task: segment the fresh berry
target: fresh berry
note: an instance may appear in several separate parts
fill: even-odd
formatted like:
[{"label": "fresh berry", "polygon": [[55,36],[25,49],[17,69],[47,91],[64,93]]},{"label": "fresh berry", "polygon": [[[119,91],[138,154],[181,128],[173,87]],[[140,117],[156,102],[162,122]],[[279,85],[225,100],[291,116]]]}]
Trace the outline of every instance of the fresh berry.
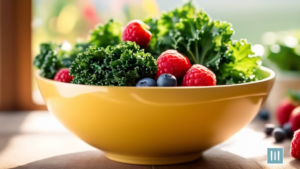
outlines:
[{"label": "fresh berry", "polygon": [[261,119],[265,121],[268,121],[270,119],[270,115],[269,111],[262,109],[258,112],[258,117]]},{"label": "fresh berry", "polygon": [[139,87],[144,87],[157,86],[157,85],[154,79],[150,78],[144,78],[142,79],[138,82],[136,86]]},{"label": "fresh berry", "polygon": [[139,20],[133,20],[127,24],[122,34],[122,40],[125,41],[130,41],[134,42],[143,48],[147,47],[151,39],[151,32],[148,30],[149,28],[150,27],[143,22]]},{"label": "fresh berry", "polygon": [[163,74],[159,76],[157,80],[157,85],[160,86],[177,86],[177,81],[176,77],[171,74]]},{"label": "fresh berry", "polygon": [[73,79],[74,77],[69,75],[69,69],[67,68],[62,68],[64,69],[60,69],[56,74],[54,78],[55,81],[59,81],[61,82],[70,83]]},{"label": "fresh berry", "polygon": [[280,102],[279,106],[277,108],[277,119],[280,125],[282,126],[287,122],[289,121],[290,117],[290,116],[292,112],[296,107],[289,99],[284,99],[284,100]]},{"label": "fresh berry", "polygon": [[286,138],[286,134],[284,130],[281,128],[275,128],[273,131],[272,135],[273,135],[276,141],[277,142],[281,142]]},{"label": "fresh berry", "polygon": [[177,79],[178,79],[182,78],[189,69],[191,66],[189,59],[175,50],[168,50],[164,52],[158,57],[157,62],[158,70],[156,74],[156,79],[161,75],[167,73],[174,75]]},{"label": "fresh berry", "polygon": [[298,107],[292,111],[289,121],[291,123],[291,127],[293,130],[294,131],[298,130],[299,128],[300,130],[300,107]]},{"label": "fresh berry", "polygon": [[296,130],[298,131],[295,131],[294,136],[291,143],[291,147],[290,151],[292,156],[297,159],[300,159],[300,130]]},{"label": "fresh berry", "polygon": [[273,124],[266,124],[265,127],[265,131],[266,135],[271,135],[276,126]]},{"label": "fresh berry", "polygon": [[184,77],[183,81],[182,86],[212,86],[216,85],[216,77],[214,73],[210,70],[204,66],[199,64],[195,64],[188,70]]},{"label": "fresh berry", "polygon": [[293,133],[294,133],[292,128],[291,127],[291,123],[288,122],[283,125],[283,129],[285,130],[287,137],[292,138],[293,137]]}]

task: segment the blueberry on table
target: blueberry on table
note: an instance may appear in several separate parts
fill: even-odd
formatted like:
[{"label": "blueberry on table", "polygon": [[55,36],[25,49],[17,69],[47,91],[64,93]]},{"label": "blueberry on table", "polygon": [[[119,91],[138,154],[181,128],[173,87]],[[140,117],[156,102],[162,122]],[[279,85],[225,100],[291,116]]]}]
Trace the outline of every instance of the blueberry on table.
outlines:
[{"label": "blueberry on table", "polygon": [[263,109],[259,111],[258,116],[261,120],[266,121],[268,121],[270,119],[270,115],[269,111]]},{"label": "blueberry on table", "polygon": [[287,137],[292,138],[294,133],[291,126],[291,123],[288,122],[283,125],[283,129],[286,133]]},{"label": "blueberry on table", "polygon": [[274,132],[272,133],[277,143],[278,142],[282,142],[286,137],[286,132],[281,128],[276,128],[272,131]]},{"label": "blueberry on table", "polygon": [[176,77],[171,74],[165,73],[167,74],[163,74],[158,77],[157,81],[157,85],[160,86],[164,87],[169,86],[177,86],[177,81]]},{"label": "blueberry on table", "polygon": [[266,124],[265,127],[265,132],[267,135],[271,135],[276,126],[274,125],[276,124]]},{"label": "blueberry on table", "polygon": [[146,87],[157,86],[157,85],[154,79],[150,78],[144,78],[140,80],[136,85],[138,87]]}]

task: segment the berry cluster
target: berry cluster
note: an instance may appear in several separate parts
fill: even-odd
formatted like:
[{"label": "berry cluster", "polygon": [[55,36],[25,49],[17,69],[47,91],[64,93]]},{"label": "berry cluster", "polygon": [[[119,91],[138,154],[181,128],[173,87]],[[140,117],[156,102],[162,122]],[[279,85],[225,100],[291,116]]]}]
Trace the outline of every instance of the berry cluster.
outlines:
[{"label": "berry cluster", "polygon": [[[299,159],[300,159],[300,93],[298,92],[292,91],[288,91],[288,95],[289,97],[283,99],[280,103],[277,108],[276,117],[279,124],[278,128],[275,124],[266,124],[265,127],[265,132],[267,135],[271,135],[275,138],[276,142],[281,142],[283,141],[287,138],[292,138],[291,147],[291,154],[294,158]],[[269,112],[265,110],[261,110],[258,114],[258,118],[259,117],[263,120],[269,120],[270,116]]]},{"label": "berry cluster", "polygon": [[160,55],[157,60],[158,70],[155,78],[157,81],[157,83],[152,83],[156,81],[150,78],[146,78],[141,80],[137,83],[137,86],[179,86],[180,84],[183,86],[212,86],[216,85],[216,77],[214,73],[203,65],[196,64],[192,66],[188,58],[181,54],[175,50],[167,50]]}]

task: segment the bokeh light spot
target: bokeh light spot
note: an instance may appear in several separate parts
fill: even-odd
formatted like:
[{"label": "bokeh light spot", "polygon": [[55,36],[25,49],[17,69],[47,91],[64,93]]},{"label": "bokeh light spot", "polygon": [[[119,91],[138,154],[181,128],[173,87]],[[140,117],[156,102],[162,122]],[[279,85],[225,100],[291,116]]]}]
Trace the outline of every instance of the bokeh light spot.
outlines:
[{"label": "bokeh light spot", "polygon": [[151,15],[152,16],[159,16],[159,8],[155,0],[143,0],[142,3],[143,8],[147,14]]},{"label": "bokeh light spot", "polygon": [[280,46],[277,44],[275,44],[270,47],[271,52],[275,53],[279,53],[280,51]]},{"label": "bokeh light spot", "polygon": [[264,47],[260,44],[256,44],[252,46],[253,53],[254,51],[255,53],[255,54],[259,56],[263,56],[265,52],[265,51]]},{"label": "bokeh light spot", "polygon": [[267,33],[263,34],[262,39],[262,43],[265,45],[271,45],[275,44],[277,40],[276,35],[275,33],[271,32],[265,32]]},{"label": "bokeh light spot", "polygon": [[58,32],[62,34],[66,34],[70,32],[74,29],[75,26],[79,16],[78,12],[74,6],[73,5],[69,5],[65,7],[64,7],[60,13],[57,20],[57,28]]},{"label": "bokeh light spot", "polygon": [[286,46],[292,48],[293,48],[298,45],[298,40],[293,36],[287,36],[285,37],[284,37],[283,41]]}]

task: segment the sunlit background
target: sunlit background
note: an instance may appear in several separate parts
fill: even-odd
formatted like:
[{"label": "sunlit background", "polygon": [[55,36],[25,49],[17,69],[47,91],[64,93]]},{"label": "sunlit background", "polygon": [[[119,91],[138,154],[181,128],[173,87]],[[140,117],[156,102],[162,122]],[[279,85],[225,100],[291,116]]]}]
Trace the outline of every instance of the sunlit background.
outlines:
[{"label": "sunlit background", "polygon": [[[276,71],[276,82],[264,108],[271,110],[271,118],[275,117],[274,111],[279,102],[284,96],[285,91],[291,88],[300,90],[300,0],[193,0],[213,18],[232,23],[235,32],[233,39],[246,39],[253,44],[253,49],[263,60],[264,65]],[[39,51],[39,44],[45,42],[55,42],[59,44],[64,43],[64,48],[69,48],[77,42],[86,41],[90,30],[94,28],[98,23],[104,23],[112,18],[124,25],[132,19],[142,19],[148,16],[158,16],[164,11],[172,9],[182,4],[184,0],[32,0],[32,61]],[[41,164],[43,159],[58,159],[57,163],[70,159],[74,161],[74,153],[96,150],[68,132],[51,114],[44,111],[35,111],[25,112],[20,113],[0,113],[0,169],[4,162],[9,165],[21,165],[34,162]],[[218,156],[205,156],[210,161],[217,161],[232,164],[236,162],[250,160],[244,165],[255,164],[254,160],[266,164],[266,155],[265,148],[270,146],[275,147],[286,147],[284,152],[286,162],[292,165],[296,163],[290,155],[289,148],[291,139],[287,139],[283,144],[274,143],[274,137],[266,137],[263,132],[265,123],[277,121],[273,119],[268,121],[254,121],[227,141],[212,149],[220,149],[222,154]],[[44,104],[33,75],[36,70],[32,65],[32,97],[34,102],[38,104]],[[227,157],[222,156],[224,152],[229,152]],[[231,159],[239,159],[234,161]]]},{"label": "sunlit background", "polygon": [[[178,6],[184,1],[180,0],[111,0],[107,1],[103,0],[33,0],[32,31],[32,59],[37,55],[39,44],[43,42],[54,42],[61,43],[66,39],[71,45],[78,41],[85,41],[88,37],[88,33],[97,23],[104,23],[111,18],[124,24],[133,19],[142,19],[148,16],[158,16],[163,10],[169,10]],[[231,22],[235,31],[233,38],[238,39],[245,38],[254,45],[254,49],[258,55],[263,55],[271,51],[279,53],[279,47],[276,42],[275,34],[270,32],[288,31],[300,29],[300,23],[299,19],[300,13],[300,1],[294,0],[242,0],[212,0],[208,1],[202,0],[195,0],[199,7],[205,10],[212,18]],[[295,48],[295,52],[300,56],[300,50],[299,41],[300,37],[294,37],[294,34],[282,40],[284,45]],[[43,104],[42,100],[34,80],[33,81],[33,98],[36,103]],[[269,45],[270,50],[265,46],[260,45]],[[282,33],[288,36],[289,33]]]}]

